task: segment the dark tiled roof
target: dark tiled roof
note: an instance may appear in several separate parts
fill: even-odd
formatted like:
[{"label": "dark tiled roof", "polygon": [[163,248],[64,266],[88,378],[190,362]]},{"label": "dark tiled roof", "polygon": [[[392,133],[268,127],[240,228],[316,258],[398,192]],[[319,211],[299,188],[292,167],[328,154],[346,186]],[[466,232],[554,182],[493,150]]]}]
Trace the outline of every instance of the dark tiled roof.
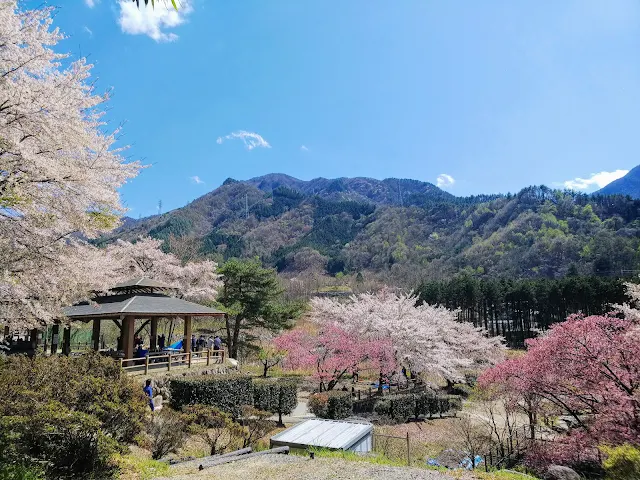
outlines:
[{"label": "dark tiled roof", "polygon": [[114,318],[123,315],[134,315],[139,317],[148,316],[165,316],[182,315],[205,316],[222,316],[224,312],[181,299],[159,294],[134,294],[132,295],[114,295],[95,298],[94,303],[83,302],[64,309],[65,316],[73,320],[83,319],[88,317],[95,318]]},{"label": "dark tiled roof", "polygon": [[135,278],[122,283],[118,284],[111,288],[111,290],[127,289],[134,288],[142,288],[146,287],[148,288],[171,289],[177,289],[177,288],[154,280],[143,277],[139,278]]}]

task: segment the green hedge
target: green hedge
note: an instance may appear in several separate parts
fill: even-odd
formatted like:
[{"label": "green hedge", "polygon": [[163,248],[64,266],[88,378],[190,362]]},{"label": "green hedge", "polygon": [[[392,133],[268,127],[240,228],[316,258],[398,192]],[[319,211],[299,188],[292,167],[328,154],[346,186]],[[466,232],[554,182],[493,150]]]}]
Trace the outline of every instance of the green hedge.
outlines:
[{"label": "green hedge", "polygon": [[310,410],[319,418],[336,419],[346,418],[352,415],[352,398],[350,392],[336,391],[330,392],[318,393],[311,396],[308,405]]},{"label": "green hedge", "polygon": [[458,397],[448,396],[440,396],[436,395],[432,392],[425,392],[416,394],[408,394],[392,395],[378,399],[373,409],[375,413],[381,416],[387,417],[397,422],[405,422],[411,417],[419,418],[421,416],[427,416],[431,417],[436,414],[441,415],[450,411],[456,411],[461,409],[461,402]]},{"label": "green hedge", "polygon": [[235,418],[240,417],[242,406],[254,404],[252,378],[243,376],[207,376],[203,378],[199,377],[175,379],[170,380],[171,400],[173,408],[179,409],[187,405],[199,404],[212,405],[225,412],[229,413]]},{"label": "green hedge", "polygon": [[253,384],[253,403],[254,407],[261,410],[279,414],[279,423],[282,423],[282,414],[287,415],[291,413],[297,405],[297,382],[288,378],[287,380],[255,380]]}]

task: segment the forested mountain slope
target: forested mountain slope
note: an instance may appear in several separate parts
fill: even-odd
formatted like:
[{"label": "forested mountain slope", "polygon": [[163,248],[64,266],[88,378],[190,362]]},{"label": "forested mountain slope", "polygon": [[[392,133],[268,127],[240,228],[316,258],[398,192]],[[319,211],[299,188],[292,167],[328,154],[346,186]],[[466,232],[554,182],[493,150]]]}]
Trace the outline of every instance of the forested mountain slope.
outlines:
[{"label": "forested mountain slope", "polygon": [[613,181],[598,191],[596,194],[603,195],[619,194],[624,195],[628,195],[639,200],[640,196],[640,166],[637,166],[631,170],[623,177]]},{"label": "forested mountain slope", "polygon": [[629,275],[640,269],[640,201],[621,196],[595,196],[552,190],[546,187],[528,187],[516,194],[456,198],[431,184],[411,180],[321,179],[305,182],[283,175],[269,175],[244,182],[229,179],[220,187],[184,207],[165,214],[128,222],[104,242],[119,237],[131,240],[143,235],[166,239],[167,247],[184,258],[209,257],[219,261],[236,256],[257,256],[286,275],[295,276],[346,273],[413,288],[423,280],[447,278],[459,273],[482,277],[507,277],[512,278],[563,277],[567,272],[604,275]]}]

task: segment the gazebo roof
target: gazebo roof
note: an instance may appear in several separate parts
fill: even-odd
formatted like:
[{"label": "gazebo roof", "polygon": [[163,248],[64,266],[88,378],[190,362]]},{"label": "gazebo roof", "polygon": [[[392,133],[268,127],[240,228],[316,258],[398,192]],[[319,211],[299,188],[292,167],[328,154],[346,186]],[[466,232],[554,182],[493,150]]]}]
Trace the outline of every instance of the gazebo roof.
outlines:
[{"label": "gazebo roof", "polygon": [[159,282],[158,281],[143,277],[135,278],[122,283],[116,285],[109,290],[116,291],[125,290],[140,289],[163,290],[178,290],[178,288],[170,285]]},{"label": "gazebo roof", "polygon": [[95,303],[83,302],[64,309],[65,315],[72,320],[80,320],[92,318],[118,318],[123,315],[132,315],[137,317],[190,315],[191,316],[223,316],[224,312],[181,299],[157,294],[146,294],[141,295],[117,295],[96,298]]},{"label": "gazebo roof", "polygon": [[125,315],[131,315],[138,318],[151,317],[174,316],[223,316],[224,312],[182,299],[170,296],[162,292],[169,290],[177,291],[178,289],[147,278],[136,278],[117,285],[110,289],[111,294],[95,296],[91,302],[81,302],[64,309],[65,316],[72,320],[107,319],[118,318]]}]

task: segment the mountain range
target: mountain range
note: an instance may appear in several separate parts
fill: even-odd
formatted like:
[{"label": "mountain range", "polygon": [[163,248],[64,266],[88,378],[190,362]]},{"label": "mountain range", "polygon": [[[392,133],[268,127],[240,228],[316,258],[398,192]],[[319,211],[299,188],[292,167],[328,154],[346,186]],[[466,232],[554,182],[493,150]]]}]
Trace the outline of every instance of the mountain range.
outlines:
[{"label": "mountain range", "polygon": [[415,180],[355,178],[301,180],[282,174],[270,174],[245,181],[228,179],[219,187],[183,207],[163,214],[136,220],[129,217],[117,231],[99,242],[109,242],[117,238],[132,240],[147,235],[165,240],[165,248],[185,259],[211,258],[221,263],[230,257],[259,257],[265,264],[276,267],[283,277],[301,282],[320,282],[338,277],[365,282],[369,280],[413,288],[426,279],[446,278],[461,274],[483,277],[515,278],[530,277],[560,277],[570,273],[610,275],[628,275],[640,269],[640,201],[621,195],[592,195],[555,190],[542,186],[527,187],[516,194],[456,197],[432,184]]},{"label": "mountain range", "polygon": [[610,183],[595,193],[597,194],[608,195],[615,194],[628,195],[634,198],[640,198],[640,165],[635,167],[624,176]]}]

